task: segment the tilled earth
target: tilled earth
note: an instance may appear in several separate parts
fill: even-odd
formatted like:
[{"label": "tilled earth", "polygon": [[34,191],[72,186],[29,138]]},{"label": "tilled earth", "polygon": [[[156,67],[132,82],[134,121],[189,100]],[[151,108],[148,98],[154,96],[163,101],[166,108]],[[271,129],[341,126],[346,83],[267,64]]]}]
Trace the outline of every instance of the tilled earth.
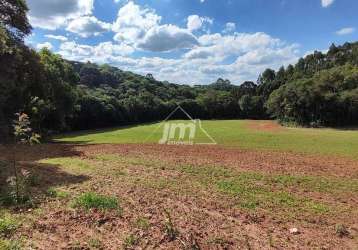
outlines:
[{"label": "tilled earth", "polygon": [[[38,184],[32,188],[35,204],[34,208],[6,208],[21,220],[21,225],[10,238],[22,241],[26,249],[216,249],[358,249],[358,162],[354,159],[265,151],[242,150],[215,146],[114,145],[91,145],[47,144],[24,149],[18,147],[16,155],[20,165],[38,176]],[[82,210],[71,206],[74,199],[83,193],[89,191],[104,195],[116,197],[120,203],[121,211]],[[12,148],[0,147],[0,160],[11,160]],[[46,192],[51,187],[68,194],[61,197],[47,197]],[[346,228],[347,232],[340,232],[341,227]],[[293,228],[297,228],[297,232],[290,232]]]}]

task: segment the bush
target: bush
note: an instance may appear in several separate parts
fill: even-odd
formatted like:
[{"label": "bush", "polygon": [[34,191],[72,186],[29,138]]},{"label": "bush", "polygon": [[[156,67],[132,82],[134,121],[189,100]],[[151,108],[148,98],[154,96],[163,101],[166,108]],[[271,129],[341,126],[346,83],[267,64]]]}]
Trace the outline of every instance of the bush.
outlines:
[{"label": "bush", "polygon": [[87,210],[95,208],[96,209],[104,210],[117,209],[119,208],[118,200],[114,197],[110,197],[96,194],[96,193],[89,192],[84,194],[77,198],[74,202],[74,207],[78,207],[83,208]]}]

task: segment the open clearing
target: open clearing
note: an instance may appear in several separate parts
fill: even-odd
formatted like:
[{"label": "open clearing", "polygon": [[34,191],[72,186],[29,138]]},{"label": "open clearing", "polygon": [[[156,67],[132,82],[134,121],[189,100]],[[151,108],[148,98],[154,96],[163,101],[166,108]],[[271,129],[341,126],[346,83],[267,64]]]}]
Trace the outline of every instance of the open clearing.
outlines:
[{"label": "open clearing", "polygon": [[[322,129],[300,128],[292,128],[282,127],[273,121],[233,120],[226,120],[224,121],[203,121],[202,125],[205,129],[216,141],[220,145],[228,147],[235,147],[259,150],[263,150],[306,153],[311,154],[334,155],[352,157],[358,159],[358,130],[352,129]],[[162,135],[163,129],[157,129],[164,123],[155,123],[146,125],[139,125],[101,130],[87,131],[68,134],[57,138],[61,142],[73,142],[90,144],[107,143],[118,143],[122,144],[133,143],[139,144],[146,143],[157,143]],[[199,133],[197,137],[205,139],[205,135]]]},{"label": "open clearing", "polygon": [[[2,234],[0,222],[0,236],[7,242],[17,243],[25,248],[46,249],[231,249],[357,249],[358,243],[358,138],[357,131],[348,131],[328,129],[317,130],[309,129],[284,128],[267,121],[206,121],[203,126],[219,143],[215,146],[172,146],[154,144],[160,137],[161,130],[145,144],[140,144],[153,130],[157,124],[70,135],[62,138],[62,143],[46,144],[18,150],[21,167],[34,173],[38,178],[31,187],[35,206],[29,209],[8,207],[1,212],[3,218],[10,216],[14,221],[15,229]],[[11,157],[11,149],[0,146],[0,159],[3,163]],[[7,171],[2,171],[2,178],[6,179]],[[293,228],[298,228],[297,234],[289,231]]]}]

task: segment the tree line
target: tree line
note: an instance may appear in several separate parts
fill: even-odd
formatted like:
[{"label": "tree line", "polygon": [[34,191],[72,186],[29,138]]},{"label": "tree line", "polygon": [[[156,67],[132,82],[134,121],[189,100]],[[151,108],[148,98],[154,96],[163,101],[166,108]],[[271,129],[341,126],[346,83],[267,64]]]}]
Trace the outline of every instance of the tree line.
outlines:
[{"label": "tree line", "polygon": [[[151,74],[144,76],[121,70],[106,64],[100,66],[90,62],[85,63],[68,61],[45,48],[38,52],[25,45],[24,38],[32,32],[26,14],[28,10],[25,1],[0,0],[0,66],[0,138],[4,138],[11,133],[11,124],[15,113],[23,112],[29,115],[32,125],[37,132],[44,135],[62,131],[77,130],[155,121],[165,118],[179,104],[194,117],[204,119],[277,119],[282,122],[308,126],[337,126],[358,124],[358,42],[345,44],[341,46],[332,45],[327,53],[317,52],[300,59],[297,64],[279,68],[278,72],[267,68],[259,77],[257,82],[247,81],[238,86],[233,84],[229,80],[219,79],[214,83],[207,85],[181,85],[156,80]],[[173,118],[183,118],[178,116]]]}]

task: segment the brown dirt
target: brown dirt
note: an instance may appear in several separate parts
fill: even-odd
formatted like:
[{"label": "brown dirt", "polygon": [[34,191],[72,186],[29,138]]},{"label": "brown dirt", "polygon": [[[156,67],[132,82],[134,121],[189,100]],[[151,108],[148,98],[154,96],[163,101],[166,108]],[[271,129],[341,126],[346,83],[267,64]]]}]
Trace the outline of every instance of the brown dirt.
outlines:
[{"label": "brown dirt", "polygon": [[[89,160],[100,154],[114,154],[125,157],[135,157],[176,164],[215,165],[233,169],[257,171],[267,173],[299,174],[345,178],[358,178],[358,162],[350,159],[331,157],[309,156],[300,154],[245,150],[206,146],[120,145],[87,145],[49,144],[36,146],[28,150],[20,149],[22,153],[17,155],[22,165],[31,168],[41,169],[42,179],[46,184],[43,188],[53,185],[63,187],[77,195],[89,190],[104,194],[119,196],[124,210],[121,216],[114,212],[93,211],[89,212],[75,210],[63,204],[70,203],[71,198],[60,200],[50,200],[39,205],[43,213],[38,217],[29,212],[24,213],[31,218],[35,221],[20,229],[20,233],[28,238],[40,249],[121,249],[125,238],[132,235],[141,240],[132,249],[193,249],[196,245],[203,249],[310,249],[314,248],[327,249],[357,249],[358,221],[356,217],[345,214],[336,218],[328,218],[324,216],[292,218],[285,220],[275,214],[259,211],[254,213],[241,210],[235,206],[237,198],[230,198],[208,190],[200,190],[183,175],[179,174],[175,176],[182,184],[171,189],[166,186],[162,188],[148,186],[140,179],[143,174],[148,178],[155,178],[171,182],[174,173],[163,171],[159,173],[140,165],[130,168],[130,176],[134,178],[132,184],[122,182],[107,173],[120,166],[108,164],[103,164],[102,168],[93,173],[88,173],[84,176],[65,172],[58,167],[34,162],[46,158],[69,157],[78,157]],[[170,241],[165,235],[165,210],[169,211],[179,235],[176,240]],[[335,233],[335,225],[340,223],[348,225],[351,236],[340,238]],[[140,216],[149,220],[149,229],[138,228],[135,222]],[[11,148],[0,147],[0,159],[11,158]],[[350,197],[350,199],[343,201],[351,206],[358,205],[358,197]],[[101,247],[90,247],[90,239],[100,238]],[[298,227],[301,233],[296,235],[288,233],[291,227]],[[313,193],[307,193],[307,196],[318,195]],[[332,202],[337,202],[331,196]],[[327,197],[315,197],[323,199]]]},{"label": "brown dirt", "polygon": [[248,128],[254,130],[259,131],[274,132],[278,132],[283,131],[286,129],[275,121],[248,121],[246,125]]}]

